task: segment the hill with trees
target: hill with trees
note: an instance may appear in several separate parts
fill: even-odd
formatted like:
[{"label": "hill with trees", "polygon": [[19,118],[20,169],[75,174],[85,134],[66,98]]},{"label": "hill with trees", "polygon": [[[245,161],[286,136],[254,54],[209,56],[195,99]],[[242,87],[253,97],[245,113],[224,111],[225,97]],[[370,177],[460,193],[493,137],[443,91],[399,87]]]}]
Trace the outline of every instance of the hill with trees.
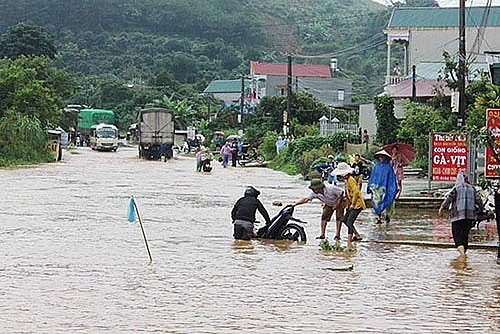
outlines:
[{"label": "hill with trees", "polygon": [[[269,62],[286,62],[287,55],[292,54],[295,63],[328,64],[332,57],[337,58],[341,74],[354,80],[354,102],[367,102],[382,90],[385,73],[386,41],[383,31],[390,14],[390,9],[370,0],[255,0],[251,1],[235,0],[99,0],[0,0],[0,10],[3,14],[0,19],[0,55],[12,60],[20,55],[46,55],[50,61],[42,66],[52,66],[64,72],[57,75],[71,75],[77,86],[69,87],[71,80],[65,78],[66,90],[50,85],[45,89],[53,101],[84,105],[115,110],[118,128],[124,129],[136,121],[137,109],[154,103],[176,110],[176,124],[206,127],[207,110],[219,103],[200,94],[210,81],[216,79],[234,79],[248,73],[250,60]],[[283,104],[282,98],[275,98],[258,110],[254,121],[268,119],[274,128],[281,118],[276,110]],[[308,97],[298,94],[292,103],[297,109],[324,112],[324,107]],[[234,123],[234,111],[228,110],[210,124],[220,129]],[[408,6],[424,4],[436,5],[432,0],[406,1]],[[300,133],[309,133],[308,121],[298,120]],[[262,138],[267,128],[256,124],[254,137]],[[19,62],[39,69],[39,63],[35,58]],[[71,125],[71,118],[62,114],[62,125]],[[9,64],[12,72],[18,63]],[[3,81],[8,89],[16,88]],[[30,97],[33,103],[36,97],[33,93]]]},{"label": "hill with trees", "polygon": [[90,86],[90,78],[114,79],[153,86],[168,86],[177,92],[181,85],[189,85],[191,89],[199,92],[213,79],[230,79],[249,72],[249,60],[284,62],[288,53],[294,54],[294,61],[328,64],[330,57],[337,57],[342,71],[356,81],[355,100],[368,100],[380,90],[385,72],[385,40],[382,31],[390,14],[387,8],[369,0],[331,0],[317,1],[311,0],[297,1],[291,0],[251,1],[223,0],[147,0],[143,1],[127,0],[21,0],[17,1],[3,0],[0,4],[0,30],[5,31],[9,26],[28,21],[42,27],[55,38],[58,52],[55,64],[80,78],[83,86]]}]

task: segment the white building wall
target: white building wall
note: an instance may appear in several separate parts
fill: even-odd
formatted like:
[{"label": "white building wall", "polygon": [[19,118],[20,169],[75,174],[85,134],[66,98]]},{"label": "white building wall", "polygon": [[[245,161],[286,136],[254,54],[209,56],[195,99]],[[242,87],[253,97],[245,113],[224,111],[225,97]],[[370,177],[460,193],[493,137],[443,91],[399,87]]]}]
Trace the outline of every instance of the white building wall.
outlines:
[{"label": "white building wall", "polygon": [[[453,57],[457,57],[459,44],[458,39],[459,33],[457,28],[412,28],[409,33],[409,66],[417,65],[422,61],[443,61],[443,52],[448,51]],[[477,56],[475,62],[487,62],[483,51],[496,51],[500,50],[500,27],[487,27],[484,31],[484,40],[480,45],[479,52],[472,50],[478,31],[477,27],[472,28],[470,27],[466,29],[466,55],[468,58],[472,56]]]},{"label": "white building wall", "polygon": [[377,122],[375,112],[374,104],[361,104],[359,107],[359,125],[362,130],[367,129],[370,139],[369,141],[372,142],[375,140],[377,126]]}]

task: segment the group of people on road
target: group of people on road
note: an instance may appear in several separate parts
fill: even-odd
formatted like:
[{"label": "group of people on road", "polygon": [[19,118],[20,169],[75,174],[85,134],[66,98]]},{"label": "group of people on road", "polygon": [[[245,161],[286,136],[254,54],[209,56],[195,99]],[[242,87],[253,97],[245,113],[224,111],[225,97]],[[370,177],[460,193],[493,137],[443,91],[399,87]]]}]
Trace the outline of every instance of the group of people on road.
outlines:
[{"label": "group of people on road", "polygon": [[222,163],[223,168],[228,168],[230,159],[232,167],[237,167],[238,156],[239,152],[243,157],[248,156],[251,145],[246,137],[241,144],[239,143],[237,138],[235,137],[231,140],[227,140],[221,148],[220,152]]},{"label": "group of people on road", "polygon": [[[320,234],[316,239],[325,239],[327,225],[335,214],[336,227],[335,242],[339,242],[341,238],[340,232],[343,224],[347,225],[347,249],[354,249],[353,242],[363,240],[355,226],[356,219],[366,206],[361,190],[362,179],[358,179],[361,161],[370,162],[356,154],[354,163],[350,166],[345,162],[340,162],[331,171],[332,176],[338,177],[344,181],[344,190],[331,182],[326,183],[319,179],[312,179],[308,188],[312,191],[305,197],[298,199],[292,206],[292,208],[318,198],[322,203]],[[455,185],[446,195],[437,214],[442,217],[444,210],[450,209],[449,218],[453,239],[461,260],[465,258],[468,247],[469,230],[474,226],[477,220],[477,215],[483,205],[476,189],[470,184],[464,171],[460,171],[457,175]],[[381,224],[384,213],[386,223],[390,223],[390,218],[394,211],[394,202],[401,195],[403,175],[403,164],[398,155],[398,149],[396,145],[390,154],[384,150],[378,151],[374,156],[377,160],[372,170],[367,186],[367,193],[371,195],[372,207],[377,216],[377,224]],[[234,239],[250,240],[254,235],[253,225],[255,221],[255,216],[257,209],[265,220],[267,225],[271,223],[268,212],[257,198],[260,192],[253,187],[247,187],[244,197],[240,198],[233,207],[231,214],[234,225]]]},{"label": "group of people on road", "polygon": [[[331,219],[335,210],[337,227],[336,241],[341,240],[340,235],[341,225],[344,224],[348,227],[347,249],[354,249],[353,242],[362,240],[361,236],[354,225],[355,221],[362,210],[366,209],[366,205],[357,182],[353,176],[354,169],[342,161],[332,173],[340,178],[344,179],[345,188],[344,189],[332,184],[326,184],[322,181],[318,179],[311,180],[309,188],[312,192],[307,196],[296,201],[292,206],[293,207],[306,203],[314,199],[319,199],[323,204],[323,208],[321,218],[321,234],[317,239],[325,239],[326,226]],[[245,191],[244,196],[237,201],[234,206],[231,214],[234,226],[234,239],[250,240],[254,236],[253,226],[257,209],[269,225],[269,215],[263,205],[257,198],[260,193],[254,187],[248,187]]]},{"label": "group of people on road", "polygon": [[345,162],[340,162],[337,166],[331,173],[344,181],[344,189],[332,184],[326,184],[318,179],[312,179],[309,188],[312,192],[307,196],[296,201],[293,206],[304,204],[314,199],[318,199],[322,202],[323,206],[321,218],[321,233],[316,239],[326,239],[326,228],[335,210],[336,226],[336,234],[334,238],[337,243],[341,239],[340,235],[342,224],[346,225],[348,229],[347,245],[348,249],[354,249],[352,242],[363,240],[354,225],[355,221],[362,210],[366,209],[366,205],[358,184],[353,175],[354,169]]},{"label": "group of people on road", "polygon": [[[246,138],[240,144],[239,139],[235,137],[227,140],[222,144],[221,136],[216,136],[216,149],[220,154],[220,161],[223,167],[223,168],[227,168],[231,162],[232,167],[237,167],[238,155],[240,154],[244,157],[249,154],[249,150],[251,146],[249,142]],[[211,171],[211,165],[210,170],[202,168],[206,165],[212,160],[212,156],[209,148],[201,145],[195,148],[196,160],[196,169],[198,172],[203,171]]]},{"label": "group of people on road", "polygon": [[[361,236],[355,227],[355,222],[362,210],[367,209],[362,193],[362,172],[363,164],[372,162],[356,154],[351,165],[347,164],[343,156],[338,154],[336,158],[332,155],[328,155],[328,161],[320,167],[328,169],[327,184],[320,179],[312,179],[309,186],[311,193],[295,202],[293,207],[318,199],[322,202],[323,206],[321,217],[320,234],[316,239],[325,239],[327,226],[335,211],[336,231],[334,239],[337,243],[341,238],[341,228],[344,223],[348,227],[347,240],[347,245],[349,249],[353,248],[353,242],[362,240]],[[400,181],[404,177],[402,173],[402,163],[398,156],[397,147],[394,147],[392,155],[383,150],[379,151],[374,155],[377,161],[373,167],[367,187],[367,191],[372,197],[373,208],[378,217],[377,224],[382,222],[382,214],[385,213],[385,219],[388,224],[394,211],[394,201],[402,189],[398,184],[398,172]],[[343,189],[336,185],[337,178],[345,183]],[[241,204],[237,202],[234,209]]]}]

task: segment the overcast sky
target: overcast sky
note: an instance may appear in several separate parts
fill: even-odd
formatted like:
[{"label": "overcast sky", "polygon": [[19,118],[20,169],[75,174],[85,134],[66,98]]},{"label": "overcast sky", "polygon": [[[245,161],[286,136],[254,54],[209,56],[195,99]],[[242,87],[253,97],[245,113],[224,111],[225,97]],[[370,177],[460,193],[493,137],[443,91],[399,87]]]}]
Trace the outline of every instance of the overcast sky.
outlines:
[{"label": "overcast sky", "polygon": [[[459,0],[438,0],[440,7],[459,7]],[[487,2],[487,0],[466,0],[465,4],[466,4],[467,7],[472,6],[484,6]],[[389,4],[392,2],[389,0],[372,0],[374,1],[383,4]],[[500,0],[492,0],[492,6],[500,6]]]}]

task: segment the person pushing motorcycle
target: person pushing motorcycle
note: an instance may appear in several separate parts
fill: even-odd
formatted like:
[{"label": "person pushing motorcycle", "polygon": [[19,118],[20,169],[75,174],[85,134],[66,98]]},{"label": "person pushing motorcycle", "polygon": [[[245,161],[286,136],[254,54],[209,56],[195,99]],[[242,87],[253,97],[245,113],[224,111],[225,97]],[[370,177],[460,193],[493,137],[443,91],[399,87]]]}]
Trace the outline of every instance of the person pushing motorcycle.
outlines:
[{"label": "person pushing motorcycle", "polygon": [[257,209],[265,220],[268,226],[271,222],[269,215],[266,209],[258,198],[260,192],[252,186],[249,186],[245,189],[244,196],[237,200],[231,212],[231,216],[234,226],[234,233],[233,235],[234,239],[245,240],[250,240],[254,235],[254,228],[255,216]]}]

